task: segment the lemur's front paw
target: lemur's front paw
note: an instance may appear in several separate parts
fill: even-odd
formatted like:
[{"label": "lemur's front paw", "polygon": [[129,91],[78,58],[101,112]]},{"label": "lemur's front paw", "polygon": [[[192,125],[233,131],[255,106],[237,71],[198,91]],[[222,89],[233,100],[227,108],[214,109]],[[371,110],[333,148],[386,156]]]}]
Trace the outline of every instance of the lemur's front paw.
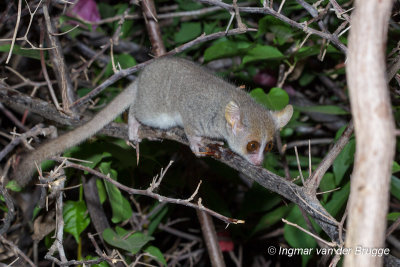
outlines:
[{"label": "lemur's front paw", "polygon": [[189,143],[191,149],[194,154],[198,157],[206,156],[200,151],[205,147],[204,146],[203,140],[202,137],[196,136],[187,136]]},{"label": "lemur's front paw", "polygon": [[221,155],[218,148],[224,144],[223,142],[209,139],[205,139],[201,137],[197,136],[188,136],[190,147],[192,151],[197,157],[201,157],[210,156],[217,158],[220,158]]}]

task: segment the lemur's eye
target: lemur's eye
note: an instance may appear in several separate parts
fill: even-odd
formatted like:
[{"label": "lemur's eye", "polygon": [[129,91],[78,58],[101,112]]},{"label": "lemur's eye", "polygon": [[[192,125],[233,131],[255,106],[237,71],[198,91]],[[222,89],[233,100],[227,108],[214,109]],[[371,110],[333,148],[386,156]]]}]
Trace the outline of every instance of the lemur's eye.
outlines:
[{"label": "lemur's eye", "polygon": [[273,146],[273,142],[271,141],[269,141],[266,145],[264,151],[264,152],[268,152],[272,150]]},{"label": "lemur's eye", "polygon": [[259,149],[260,145],[257,141],[250,141],[247,145],[247,151],[251,153],[254,152]]}]

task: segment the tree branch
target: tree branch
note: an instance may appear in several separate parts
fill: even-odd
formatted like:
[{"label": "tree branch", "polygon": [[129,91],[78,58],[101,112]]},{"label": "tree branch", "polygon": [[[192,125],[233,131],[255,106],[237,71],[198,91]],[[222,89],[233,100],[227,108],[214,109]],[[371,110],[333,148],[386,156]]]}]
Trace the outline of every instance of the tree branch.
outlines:
[{"label": "tree branch", "polygon": [[[386,45],[388,25],[392,5],[392,1],[370,1],[356,0],[352,18],[349,39],[349,51],[346,71],[349,88],[352,112],[354,120],[356,143],[355,163],[352,176],[347,227],[346,247],[353,248],[360,246],[364,248],[384,248],[386,225],[386,216],[388,208],[390,176],[395,147],[395,141],[394,126],[385,69],[386,61]],[[345,266],[381,266],[383,258],[365,254],[355,255],[355,253],[345,256]]]},{"label": "tree branch", "polygon": [[[309,194],[305,188],[298,186],[282,177],[270,172],[264,168],[252,165],[238,155],[234,154],[230,149],[219,147],[217,153],[220,156],[218,160],[238,171],[246,174],[250,178],[266,188],[281,195],[296,204],[303,209],[316,220],[316,221],[332,240],[338,241],[338,227],[339,223],[323,208],[315,195]],[[45,118],[50,118],[60,123],[67,121],[67,125],[72,125],[77,126],[82,123],[74,119],[72,124],[66,119],[64,114],[60,115],[60,113],[46,112],[46,106],[51,110],[56,108],[46,102],[36,99],[33,101],[29,101],[29,97],[24,95],[24,101],[19,101],[15,98],[19,94],[13,90],[0,87],[0,101],[7,103],[11,103],[12,99],[18,103],[21,108],[29,109],[34,113],[38,112],[34,108],[40,108],[38,113]],[[188,145],[188,142],[182,129],[178,128],[173,128],[166,131],[143,126],[139,130],[139,135],[141,139],[147,138],[150,139],[166,139],[173,140]],[[127,132],[127,126],[113,123],[105,127],[100,133],[124,139],[128,139]],[[24,102],[29,104],[23,107]],[[35,101],[35,105],[30,104]]]}]

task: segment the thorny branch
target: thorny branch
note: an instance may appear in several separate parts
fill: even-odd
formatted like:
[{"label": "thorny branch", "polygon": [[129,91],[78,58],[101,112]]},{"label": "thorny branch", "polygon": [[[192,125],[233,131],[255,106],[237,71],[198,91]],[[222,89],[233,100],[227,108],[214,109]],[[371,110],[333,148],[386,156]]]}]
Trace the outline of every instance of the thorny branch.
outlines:
[{"label": "thorny branch", "polygon": [[[86,171],[100,178],[113,184],[117,187],[126,192],[130,194],[138,195],[142,195],[152,197],[160,202],[164,202],[183,205],[194,208],[198,210],[204,211],[228,224],[233,223],[233,224],[244,223],[244,221],[236,219],[229,218],[209,209],[205,207],[201,204],[201,200],[196,204],[190,202],[191,198],[185,200],[181,199],[176,199],[163,196],[153,192],[158,186],[161,182],[162,179],[172,162],[168,165],[164,172],[162,170],[160,177],[155,177],[149,188],[144,190],[136,189],[131,188],[121,184],[110,177],[90,168],[83,166],[79,164],[71,163],[70,161],[66,161],[65,164],[66,167],[73,167],[73,168]],[[59,162],[63,160],[53,159]]]},{"label": "thorny branch", "polygon": [[[276,11],[272,8],[268,7],[261,8],[255,7],[238,7],[240,12],[251,13],[255,13],[262,14],[271,15],[281,20],[286,23],[307,33],[315,34],[316,35],[331,42],[336,46],[345,54],[348,48],[339,40],[337,35],[324,32],[316,30],[312,28],[308,27],[303,23],[299,23],[287,17]],[[234,11],[234,6],[220,1],[214,0],[194,0],[201,3],[218,6],[229,11]]]},{"label": "thorny branch", "polygon": [[0,229],[0,236],[7,232],[14,218],[15,214],[15,209],[13,201],[7,190],[4,186],[4,176],[0,176],[0,195],[3,196],[5,202],[8,210],[6,215],[2,223],[2,225]]},{"label": "thorny branch", "polygon": [[[219,148],[221,157],[219,160],[236,170],[246,174],[247,176],[261,185],[283,196],[293,202],[297,204],[308,212],[334,241],[338,236],[337,228],[338,222],[328,214],[322,206],[317,198],[307,193],[307,190],[298,186],[287,180],[262,168],[256,167],[248,163],[239,156],[232,153],[229,149]],[[185,135],[181,129],[173,129],[166,131],[159,130],[146,127],[141,127],[139,131],[140,138],[159,139],[169,139],[188,145]],[[111,136],[127,139],[127,130],[126,125],[118,125],[113,127]],[[0,89],[0,96],[8,97],[7,90]],[[39,112],[45,117],[47,113],[44,111]],[[65,121],[60,116],[59,121]],[[73,166],[78,168],[81,165],[75,164],[78,166]],[[43,107],[43,104],[39,106]],[[130,188],[125,189],[130,190]]]},{"label": "thorny branch", "polygon": [[[219,148],[221,156],[220,161],[237,170],[244,173],[250,178],[265,187],[283,196],[296,204],[310,214],[333,241],[338,243],[342,241],[342,233],[345,215],[341,222],[336,221],[322,206],[316,197],[315,193],[324,174],[331,165],[334,159],[348,141],[351,135],[353,127],[351,122],[346,131],[306,182],[304,187],[300,187],[264,169],[258,168],[250,165],[238,156],[232,153],[229,149]],[[224,9],[237,16],[238,24],[241,24],[240,12],[245,13],[254,13],[271,15],[292,26],[304,31],[307,35],[314,34],[332,43],[344,53],[348,50],[345,45],[339,41],[339,36],[347,30],[341,31],[349,24],[349,17],[335,0],[329,0],[338,17],[345,19],[333,34],[328,32],[321,20],[317,10],[313,6],[309,6],[305,1],[297,0],[311,15],[318,24],[322,32],[309,27],[307,23],[300,23],[285,16],[281,12],[273,10],[271,1],[262,8],[230,5],[220,1],[212,0],[195,0],[198,2],[214,6],[195,12],[179,12],[168,14],[160,14],[157,18],[166,18],[199,15],[220,9]],[[0,82],[0,100],[8,104],[14,104],[38,113],[44,117],[65,125],[78,125],[82,123],[78,119],[59,112],[46,102],[25,96],[4,86]],[[67,166],[84,170],[112,183],[121,189],[131,194],[139,194],[149,196],[164,202],[183,204],[209,213],[227,223],[240,222],[240,221],[222,216],[202,206],[200,201],[197,205],[191,202],[197,191],[186,200],[174,199],[158,195],[154,191],[161,182],[163,174],[146,190],[138,190],[127,187],[96,171],[71,162],[66,162]],[[136,72],[151,62],[150,60],[127,69],[120,70],[110,77],[84,97],[72,104],[72,108],[77,108],[86,103],[103,90],[120,79]],[[258,29],[240,27],[233,30],[206,35],[204,34],[193,40],[170,51],[165,55],[174,55],[201,43],[231,35],[241,34]],[[144,138],[158,138],[175,140],[187,145],[187,140],[181,129],[173,129],[164,131],[144,127],[140,128],[140,136]],[[84,264],[99,263],[105,259],[90,261],[68,261],[63,253],[62,243],[62,221],[58,221],[57,239],[51,251],[59,250],[61,257],[61,262],[49,253],[46,257],[60,265]],[[21,10],[21,1],[19,1],[17,24],[11,41],[13,46],[15,42],[23,40],[29,43],[31,47],[36,48],[28,41],[27,34],[31,26],[32,20],[42,1],[37,6],[34,12],[29,11],[31,17],[29,25],[24,38],[16,38]],[[101,132],[110,135],[126,139],[126,125],[110,124]],[[111,19],[123,21],[134,16],[124,13],[123,15],[92,24],[108,23]],[[50,18],[45,6],[43,9],[49,33],[53,32]],[[50,84],[50,80],[46,78],[47,82],[34,83],[24,78],[24,84],[32,85],[38,87]],[[50,50],[62,49],[60,45],[54,42]],[[67,69],[65,63],[57,57],[63,71]],[[58,194],[58,207],[62,207],[62,194]],[[93,57],[81,70],[89,66],[97,57]],[[99,56],[106,51],[111,43],[98,53]],[[119,31],[112,37],[118,39]],[[45,68],[42,52],[42,68]],[[58,216],[62,216],[62,211],[58,209]],[[7,62],[13,52],[11,48]],[[58,50],[58,54],[63,52]],[[48,38],[54,38],[55,35]]]},{"label": "thorny branch", "polygon": [[46,31],[46,38],[51,45],[54,49],[49,50],[50,58],[53,64],[55,74],[57,78],[59,87],[61,91],[62,100],[64,112],[69,112],[75,110],[71,108],[71,103],[73,103],[76,98],[75,92],[73,89],[72,81],[66,63],[62,49],[62,47],[58,37],[56,34],[57,32],[56,28],[53,22],[50,17],[48,7],[52,1],[46,0],[43,6],[43,13],[45,21]]}]

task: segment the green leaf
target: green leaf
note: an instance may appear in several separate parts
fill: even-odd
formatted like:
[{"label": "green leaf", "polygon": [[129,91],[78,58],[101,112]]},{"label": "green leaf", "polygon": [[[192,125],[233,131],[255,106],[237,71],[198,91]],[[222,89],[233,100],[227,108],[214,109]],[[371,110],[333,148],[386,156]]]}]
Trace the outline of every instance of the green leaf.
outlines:
[{"label": "green leaf", "polygon": [[[290,246],[296,248],[305,248],[309,249],[311,248],[315,248],[317,244],[313,238],[296,227],[286,224],[284,226],[284,237]],[[305,222],[300,210],[297,206],[294,206],[287,218],[288,221],[296,224],[302,227],[302,228],[307,229],[307,225]],[[303,265],[304,266],[308,265],[306,263],[311,259],[311,255],[302,255]]]},{"label": "green leaf", "polygon": [[[85,31],[81,30],[83,28],[75,28],[76,25],[69,24],[65,24],[61,26],[61,32],[68,32],[68,36],[73,39],[77,39],[75,38],[80,35],[80,34]],[[91,24],[90,26],[89,24],[88,29],[91,30],[92,28]],[[83,24],[88,25],[82,22],[78,24]],[[60,19],[60,23],[61,25],[61,21]]]},{"label": "green leaf", "polygon": [[280,110],[287,106],[289,102],[289,97],[286,91],[280,88],[276,87],[273,87],[269,92],[267,96],[269,101],[268,106],[273,110]]},{"label": "green leaf", "polygon": [[334,137],[335,142],[342,136],[348,125],[344,125],[338,129],[335,135],[335,139]]},{"label": "green leaf", "polygon": [[282,45],[290,38],[294,35],[294,29],[278,19],[270,16],[266,16],[259,20],[258,25],[259,25],[258,30],[256,37],[258,38],[262,36],[266,33],[273,33],[274,35],[274,43],[277,43],[278,45]]},{"label": "green leaf", "polygon": [[33,212],[32,219],[32,220],[36,218],[42,209],[38,206],[40,205],[35,205]]},{"label": "green leaf", "polygon": [[[294,129],[292,128],[286,127],[280,131],[280,136],[283,137],[288,137],[293,135],[294,133]],[[292,119],[291,119],[292,121],[294,120]]]},{"label": "green leaf", "polygon": [[[87,167],[92,168],[93,168],[99,164],[102,160],[113,155],[109,152],[102,152],[91,154],[86,153],[89,152],[94,152],[92,151],[85,151],[84,148],[87,145],[85,144],[79,146],[75,146],[63,153],[63,156],[68,157],[72,157],[76,153],[80,153],[80,155],[84,156],[85,160],[85,162],[81,162],[80,164]],[[81,153],[79,152],[83,152],[83,154]],[[84,173],[87,174],[87,172]]]},{"label": "green leaf", "polygon": [[[71,148],[68,153],[64,153],[65,156],[68,155],[72,157],[83,159],[91,162],[82,162],[81,164],[85,166],[89,166],[92,168],[98,165],[102,161],[108,161],[111,157],[116,159],[114,162],[117,166],[124,169],[127,168],[135,168],[131,162],[136,162],[136,155],[131,150],[116,143],[115,139],[105,138],[104,137],[104,142],[100,140],[95,142],[86,142],[78,146]],[[97,139],[103,139],[103,138],[97,136]]]},{"label": "green leaf", "polygon": [[73,235],[77,243],[79,243],[79,236],[86,228],[90,223],[90,219],[87,212],[86,204],[82,201],[66,201],[64,205],[63,212],[64,223],[65,223],[64,227],[64,231],[69,233]]},{"label": "green leaf", "polygon": [[220,32],[220,27],[218,26],[218,22],[216,21],[212,21],[214,22],[204,22],[203,26],[204,30],[204,32],[206,35],[218,32],[219,30]]},{"label": "green leaf", "polygon": [[8,189],[15,192],[20,192],[22,189],[15,180],[12,180],[8,182],[6,186],[6,189]]},{"label": "green leaf", "polygon": [[269,18],[272,16],[266,16],[258,20],[258,31],[256,35],[257,39],[258,38],[269,31],[270,27],[272,23],[271,22],[273,21],[270,21],[275,19],[277,21],[275,18]]},{"label": "green leaf", "polygon": [[180,30],[175,34],[174,39],[176,43],[183,43],[194,39],[199,36],[202,32],[201,25],[201,23],[197,22],[185,22],[187,23],[182,23],[181,26]]},{"label": "green leaf", "polygon": [[[261,186],[257,183],[253,183],[252,187],[245,194],[241,209],[238,218],[244,218],[250,215],[257,213],[265,212],[269,211],[278,205],[282,200],[276,194]],[[254,205],[255,202],[258,205]]]},{"label": "green leaf", "polygon": [[310,72],[306,72],[304,73],[303,73],[299,80],[299,84],[303,87],[307,86],[309,84],[315,79],[316,75],[309,73]]},{"label": "green leaf", "polygon": [[[323,177],[320,184],[319,189],[323,192],[329,191],[334,189],[337,187],[335,181],[335,177],[333,173],[329,172],[327,172]],[[323,200],[326,201],[330,195],[329,193],[326,193],[322,195]]]},{"label": "green leaf", "polygon": [[400,171],[400,165],[395,161],[393,161],[392,170],[392,174],[397,172]]},{"label": "green leaf", "polygon": [[[113,215],[111,219],[112,223],[118,223],[125,220],[129,219],[132,215],[133,212],[129,202],[121,193],[119,189],[114,185],[109,182],[105,181],[104,182],[111,206]],[[116,180],[117,175],[116,171],[110,168],[111,162],[104,162],[100,164],[99,168],[102,173],[108,175],[113,179]]]},{"label": "green leaf", "polygon": [[350,193],[350,182],[347,182],[345,186],[341,189],[332,193],[332,197],[330,201],[325,205],[326,210],[333,216],[335,217],[340,211],[344,209],[348,199],[348,197]]},{"label": "green leaf", "polygon": [[297,61],[310,57],[312,57],[318,55],[320,52],[320,48],[316,46],[303,46],[296,52],[294,56]]},{"label": "green leaf", "polygon": [[153,246],[148,246],[148,247],[143,250],[143,251],[148,253],[154,257],[161,263],[165,266],[167,266],[167,263],[165,259],[163,254],[162,253],[157,247]]},{"label": "green leaf", "polygon": [[102,181],[103,180],[97,179],[96,180],[96,184],[99,196],[99,200],[101,204],[103,204],[107,198],[107,193],[104,185]]},{"label": "green leaf", "polygon": [[207,62],[217,59],[236,55],[239,52],[235,43],[227,40],[223,42],[219,42],[207,48],[204,53],[204,61]]},{"label": "green leaf", "polygon": [[283,205],[270,212],[267,213],[263,216],[261,218],[258,223],[253,230],[251,234],[252,235],[256,234],[260,231],[264,230],[272,226],[278,222],[280,222],[282,218],[286,216],[289,211],[291,211],[292,207]]},{"label": "green leaf", "polygon": [[243,60],[243,64],[253,61],[262,60],[282,59],[285,56],[276,48],[271,46],[265,45],[256,45],[256,46],[248,51],[246,56],[244,56]]},{"label": "green leaf", "polygon": [[[165,206],[155,214],[153,214],[150,218],[151,221],[148,227],[148,234],[151,235],[152,235],[157,228],[159,224],[168,212],[168,208],[169,207]],[[153,209],[160,205],[158,202],[157,205],[154,206]]]},{"label": "green leaf", "polygon": [[179,0],[175,1],[178,3],[180,9],[188,11],[197,10],[203,8],[204,6],[199,3],[194,2],[185,0]]},{"label": "green leaf", "polygon": [[[133,20],[124,20],[124,21],[121,28],[121,39],[124,39],[132,35],[132,32],[131,32],[134,22]],[[121,15],[129,9],[129,5],[124,3],[113,6],[117,8],[117,12],[115,12],[119,15]],[[119,21],[117,21],[113,23],[114,31],[116,31],[119,26]],[[132,8],[129,13],[134,11],[132,10]]]},{"label": "green leaf", "polygon": [[78,89],[77,88],[77,93],[78,97],[82,97],[86,95],[92,91],[92,89],[90,88],[82,87]]},{"label": "green leaf", "polygon": [[399,200],[400,200],[400,179],[395,176],[392,175],[391,178],[391,185],[390,190],[391,194]]},{"label": "green leaf", "polygon": [[[114,62],[117,69],[118,69],[118,66],[121,66],[122,69],[125,69],[136,65],[136,60],[129,54],[116,54],[118,55],[114,55]],[[103,74],[107,77],[111,76],[114,73],[112,67],[112,61],[110,60],[107,65],[106,67],[105,74]]]},{"label": "green leaf", "polygon": [[217,40],[219,41],[213,43],[213,45],[207,48],[204,53],[204,61],[207,62],[217,59],[222,58],[231,57],[242,54],[247,48],[251,46],[251,43],[247,42],[237,41],[233,41],[225,39],[226,40]]},{"label": "green leaf", "polygon": [[[29,49],[25,49],[21,48],[21,46],[15,44],[13,48],[12,54],[35,59],[40,60],[40,54],[39,50]],[[9,52],[11,48],[11,44],[0,45],[0,52],[4,52],[9,53]],[[47,53],[45,50],[44,53]]]},{"label": "green leaf", "polygon": [[292,28],[286,25],[275,25],[270,27],[271,32],[275,35],[275,40],[278,45],[282,45],[286,43],[287,39],[288,40],[295,35],[294,34]]},{"label": "green leaf", "polygon": [[[109,264],[105,261],[101,262],[100,263],[91,265],[91,267],[108,267],[111,265],[107,265]],[[99,257],[90,255],[88,255],[83,259],[88,260],[95,260],[99,259]]]},{"label": "green leaf", "polygon": [[335,180],[337,186],[340,184],[344,176],[344,175],[348,169],[353,163],[354,159],[355,147],[355,140],[351,139],[348,143],[343,149],[340,153],[335,160],[333,164],[333,172],[335,176]]},{"label": "green leaf", "polygon": [[393,213],[389,213],[387,216],[387,220],[394,221],[396,221],[400,216],[400,212],[391,212]]},{"label": "green leaf", "polygon": [[101,1],[98,4],[99,13],[100,13],[102,19],[112,17],[116,15],[116,8],[113,6],[108,4]]},{"label": "green leaf", "polygon": [[154,240],[154,238],[139,232],[132,234],[127,237],[125,233],[127,231],[121,231],[118,226],[116,232],[109,228],[104,230],[103,235],[104,240],[109,244],[115,247],[123,249],[134,254],[140,251],[149,241]]},{"label": "green leaf", "polygon": [[[74,39],[83,32],[87,30],[92,32],[93,26],[89,24],[76,17],[71,17],[67,15],[61,15],[59,18],[59,23],[62,32],[68,32],[68,36]],[[80,25],[81,26],[76,28],[76,25]]]},{"label": "green leaf", "polygon": [[284,108],[288,103],[289,101],[289,97],[287,93],[287,92],[280,88],[275,87],[273,88],[272,88],[268,94],[264,94],[266,93],[260,88],[257,88],[251,91],[250,94],[257,102],[265,106],[269,109],[274,110],[280,110]]},{"label": "green leaf", "polygon": [[256,88],[250,91],[250,96],[254,98],[256,101],[257,102],[267,107],[268,109],[268,97],[266,93],[265,93],[263,89],[259,88]]},{"label": "green leaf", "polygon": [[348,112],[337,106],[329,105],[322,105],[318,106],[310,106],[304,107],[296,106],[297,109],[303,112],[313,112],[326,114],[339,115],[345,115],[349,114]]}]

